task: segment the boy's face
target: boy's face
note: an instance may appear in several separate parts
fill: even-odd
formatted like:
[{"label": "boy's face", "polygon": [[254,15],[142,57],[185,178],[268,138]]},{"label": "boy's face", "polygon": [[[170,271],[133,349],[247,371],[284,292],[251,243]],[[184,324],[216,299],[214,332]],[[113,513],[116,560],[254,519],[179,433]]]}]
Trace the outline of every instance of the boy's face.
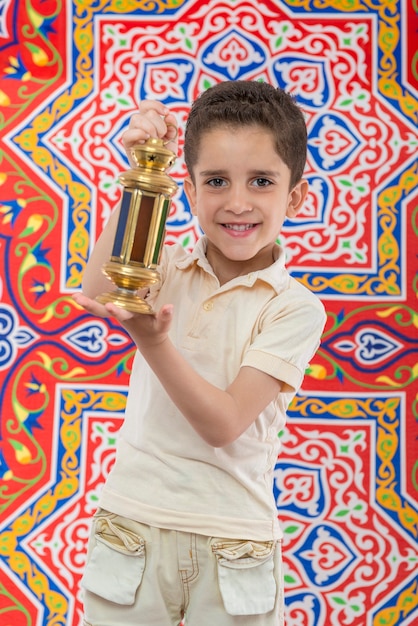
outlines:
[{"label": "boy's face", "polygon": [[193,171],[195,183],[190,178],[185,181],[185,189],[193,215],[197,216],[200,225],[208,238],[207,257],[218,277],[222,274],[225,266],[236,271],[236,276],[269,266],[273,261],[273,248],[286,216],[294,217],[300,210],[307,192],[307,182],[303,180],[289,191],[290,171],[278,155],[275,149],[272,134],[263,126],[246,126],[238,128],[220,127],[206,132],[201,139],[198,159]]}]

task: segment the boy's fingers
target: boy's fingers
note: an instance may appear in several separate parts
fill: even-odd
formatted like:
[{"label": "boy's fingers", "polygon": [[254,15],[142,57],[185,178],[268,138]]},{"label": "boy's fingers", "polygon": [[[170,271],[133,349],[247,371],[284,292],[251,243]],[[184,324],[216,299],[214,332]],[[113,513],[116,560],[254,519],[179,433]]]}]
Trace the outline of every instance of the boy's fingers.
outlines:
[{"label": "boy's fingers", "polygon": [[144,100],[140,102],[139,109],[140,115],[146,114],[151,111],[154,111],[158,113],[158,115],[163,116],[163,117],[169,114],[169,110],[164,104],[159,101],[155,100]]},{"label": "boy's fingers", "polygon": [[157,137],[164,140],[164,145],[170,150],[177,154],[178,150],[178,142],[177,140],[178,130],[176,117],[161,102],[155,101],[143,101],[140,104],[138,113],[134,113],[131,117],[128,129],[122,134],[122,142],[132,166],[133,164],[129,153],[131,148],[136,145],[145,143],[151,137]]},{"label": "boy's fingers", "polygon": [[[155,132],[160,139],[166,136],[171,140],[177,136],[177,121],[175,115],[170,112],[171,111],[164,106],[157,107],[158,109],[153,106],[147,109],[146,105],[144,102],[142,107],[140,107],[140,112],[132,115],[130,119],[128,130],[135,130],[137,129],[148,133],[152,136],[156,136]],[[162,104],[160,103],[150,103],[153,104]]]},{"label": "boy's fingers", "polygon": [[133,313],[116,305],[112,303],[106,303],[105,307],[107,311],[111,316],[116,318],[121,323],[128,321],[134,317]]},{"label": "boy's fingers", "polygon": [[75,293],[72,297],[75,302],[84,309],[88,312],[95,316],[105,318],[109,317],[110,315],[105,306],[95,300],[88,298],[80,293]]},{"label": "boy's fingers", "polygon": [[93,315],[104,318],[113,317],[122,323],[127,321],[134,317],[133,313],[127,310],[121,308],[111,302],[103,304],[93,299],[87,297],[80,293],[75,293],[72,297],[77,304]]},{"label": "boy's fingers", "polygon": [[123,134],[122,141],[124,148],[127,150],[137,144],[144,143],[150,136],[150,134],[141,130],[142,131],[138,131],[138,129],[133,129],[127,131]]}]

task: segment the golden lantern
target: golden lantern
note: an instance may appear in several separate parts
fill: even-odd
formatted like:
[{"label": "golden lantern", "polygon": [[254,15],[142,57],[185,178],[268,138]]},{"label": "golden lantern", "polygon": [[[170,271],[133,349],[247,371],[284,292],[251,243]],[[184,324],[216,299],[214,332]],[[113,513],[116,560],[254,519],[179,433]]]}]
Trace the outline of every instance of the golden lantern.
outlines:
[{"label": "golden lantern", "polygon": [[165,236],[166,221],[169,213],[172,197],[179,187],[165,171],[175,163],[176,155],[166,148],[163,139],[151,138],[144,143],[131,148],[131,157],[136,166],[120,175],[120,180],[124,188],[122,195],[119,218],[110,259],[102,268],[105,275],[116,285],[116,289],[98,296],[97,300],[102,303],[111,302],[129,311],[147,314],[154,313],[149,304],[138,294],[138,290],[144,289],[159,281],[160,277],[157,269]]}]

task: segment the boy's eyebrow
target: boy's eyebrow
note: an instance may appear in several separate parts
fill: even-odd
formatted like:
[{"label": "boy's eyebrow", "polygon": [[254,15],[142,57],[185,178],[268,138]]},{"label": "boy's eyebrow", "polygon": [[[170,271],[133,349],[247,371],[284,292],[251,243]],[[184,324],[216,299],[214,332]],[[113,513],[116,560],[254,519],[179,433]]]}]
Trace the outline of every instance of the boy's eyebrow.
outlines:
[{"label": "boy's eyebrow", "polygon": [[197,173],[201,176],[205,176],[203,177],[210,176],[219,176],[224,175],[228,172],[225,170],[221,170],[217,169],[219,170],[203,170]]},{"label": "boy's eyebrow", "polygon": [[[263,177],[276,177],[280,175],[279,171],[273,170],[266,170],[259,169],[255,170],[248,171],[248,175],[256,177],[258,176]],[[197,173],[198,175],[203,177],[218,176],[224,176],[228,174],[228,170],[223,170],[218,169],[214,170],[203,170]]]},{"label": "boy's eyebrow", "polygon": [[280,172],[276,170],[263,170],[259,169],[261,170],[255,170],[248,172],[253,176],[257,176],[266,177],[264,176],[271,177],[275,177],[280,176]]}]

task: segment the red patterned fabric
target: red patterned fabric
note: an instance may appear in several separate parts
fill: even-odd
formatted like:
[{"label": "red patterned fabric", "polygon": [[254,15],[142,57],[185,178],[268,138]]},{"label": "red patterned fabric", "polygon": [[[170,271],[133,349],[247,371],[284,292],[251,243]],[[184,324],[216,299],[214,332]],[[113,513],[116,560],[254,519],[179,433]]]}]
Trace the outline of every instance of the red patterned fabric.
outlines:
[{"label": "red patterned fabric", "polygon": [[[114,460],[115,444],[125,405],[133,348],[125,332],[111,321],[93,319],[77,308],[70,295],[79,287],[91,246],[120,196],[119,173],[128,167],[119,138],[141,98],[160,98],[184,121],[194,96],[211,85],[225,79],[265,80],[294,92],[306,113],[309,132],[308,176],[311,192],[301,217],[286,224],[281,238],[292,274],[322,298],[329,315],[320,350],[309,366],[303,388],[292,404],[275,473],[274,494],[285,535],[286,626],[391,626],[417,623],[417,331],[418,135],[417,6],[410,0],[387,2],[319,0],[213,0],[203,4],[197,0],[105,0],[101,3],[6,0],[0,3],[0,498],[0,623],[5,626],[81,624],[80,578],[84,567],[86,537],[100,488]],[[181,192],[185,169],[181,156],[172,173],[180,187],[168,223],[167,240],[191,248],[200,233]]]}]

